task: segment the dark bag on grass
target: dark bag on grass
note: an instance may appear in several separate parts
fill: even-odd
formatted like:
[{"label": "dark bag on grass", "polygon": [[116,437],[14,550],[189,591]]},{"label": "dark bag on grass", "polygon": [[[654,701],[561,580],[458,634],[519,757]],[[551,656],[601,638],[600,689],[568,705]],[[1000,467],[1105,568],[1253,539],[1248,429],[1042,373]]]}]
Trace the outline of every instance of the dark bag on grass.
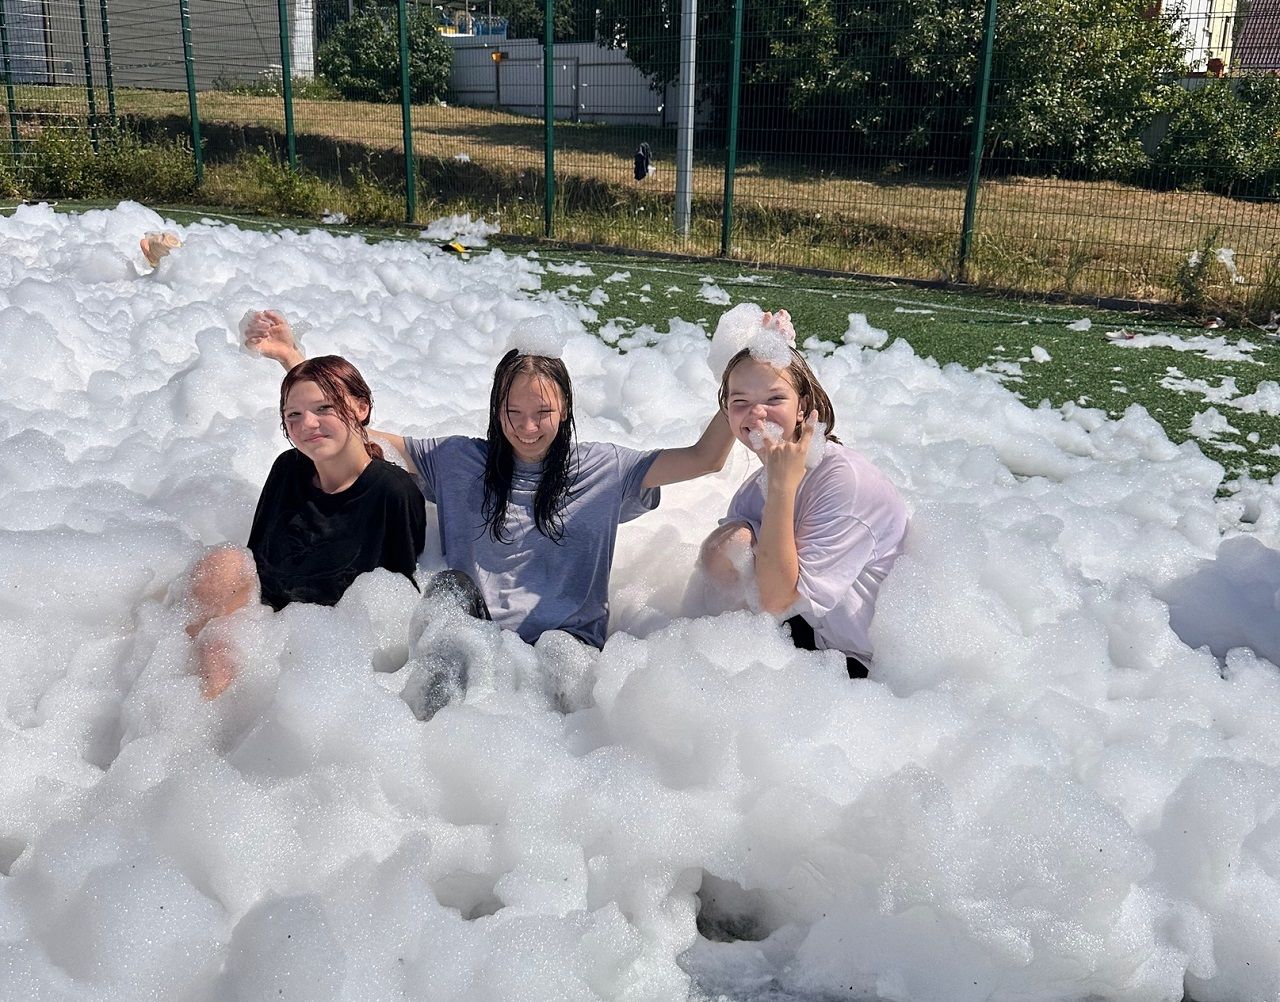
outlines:
[{"label": "dark bag on grass", "polygon": [[651,162],[651,151],[648,142],[642,142],[637,150],[635,155],[634,174],[636,180],[643,180],[647,178],[652,171]]}]

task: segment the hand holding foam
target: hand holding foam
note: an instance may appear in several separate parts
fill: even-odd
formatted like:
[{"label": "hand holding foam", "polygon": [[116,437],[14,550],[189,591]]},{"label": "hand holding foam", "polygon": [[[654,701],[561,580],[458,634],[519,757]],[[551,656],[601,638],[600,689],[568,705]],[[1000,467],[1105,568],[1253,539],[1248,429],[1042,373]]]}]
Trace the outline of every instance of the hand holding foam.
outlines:
[{"label": "hand holding foam", "polygon": [[282,314],[273,310],[247,312],[240,322],[240,331],[245,349],[251,353],[274,359],[288,370],[305,358],[293,329]]},{"label": "hand holding foam", "polygon": [[[769,492],[780,490],[794,495],[809,466],[807,462],[817,427],[817,412],[812,410],[802,425],[798,439],[787,439],[781,435],[769,434],[777,427],[766,424],[760,437],[761,444],[758,451],[764,465]],[[756,440],[754,433],[752,437],[753,445]]]}]

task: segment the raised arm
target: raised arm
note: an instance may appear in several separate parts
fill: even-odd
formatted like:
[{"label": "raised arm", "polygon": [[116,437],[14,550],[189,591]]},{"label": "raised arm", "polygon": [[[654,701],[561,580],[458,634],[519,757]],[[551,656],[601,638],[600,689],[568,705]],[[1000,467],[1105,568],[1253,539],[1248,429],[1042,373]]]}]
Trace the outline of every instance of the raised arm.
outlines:
[{"label": "raised arm", "polygon": [[781,615],[799,599],[799,558],[794,527],[796,494],[806,471],[805,458],[815,431],[817,412],[812,412],[804,423],[799,441],[766,442],[763,456],[768,482],[763,515],[755,549],[755,568],[761,608],[775,615]]},{"label": "raised arm", "polygon": [[[287,371],[306,359],[298,344],[288,321],[279,311],[266,310],[255,313],[244,329],[244,344],[247,349],[264,357],[274,359]],[[376,429],[369,429],[371,438],[385,440],[401,455],[408,471],[416,475],[418,472],[406,447],[403,436]]]},{"label": "raised arm", "polygon": [[643,481],[643,487],[647,489],[690,480],[722,469],[735,439],[723,410],[719,410],[711,420],[697,442],[692,446],[661,450],[650,467]]},{"label": "raised arm", "polygon": [[297,343],[290,325],[282,314],[274,310],[256,312],[244,329],[244,344],[251,352],[276,360],[287,372],[306,358]]}]

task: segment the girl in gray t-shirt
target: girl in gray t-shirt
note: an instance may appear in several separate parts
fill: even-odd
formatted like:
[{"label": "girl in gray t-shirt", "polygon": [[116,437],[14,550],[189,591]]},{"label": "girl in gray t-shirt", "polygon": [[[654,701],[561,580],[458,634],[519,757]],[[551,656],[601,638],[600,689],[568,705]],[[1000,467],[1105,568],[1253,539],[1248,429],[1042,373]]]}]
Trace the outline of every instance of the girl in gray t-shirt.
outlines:
[{"label": "girl in gray t-shirt", "polygon": [[[561,629],[598,648],[607,635],[609,578],[618,525],[658,506],[661,486],[691,479],[722,468],[734,439],[719,409],[696,444],[688,447],[641,452],[604,443],[577,442],[574,432],[572,383],[564,363],[559,359],[509,351],[496,366],[490,400],[487,437],[408,438],[375,431],[399,450],[422,483],[426,499],[436,504],[445,563],[474,582],[492,620],[531,643],[546,631]],[[283,316],[272,310],[257,314],[245,329],[246,346],[290,368],[304,359]]]}]

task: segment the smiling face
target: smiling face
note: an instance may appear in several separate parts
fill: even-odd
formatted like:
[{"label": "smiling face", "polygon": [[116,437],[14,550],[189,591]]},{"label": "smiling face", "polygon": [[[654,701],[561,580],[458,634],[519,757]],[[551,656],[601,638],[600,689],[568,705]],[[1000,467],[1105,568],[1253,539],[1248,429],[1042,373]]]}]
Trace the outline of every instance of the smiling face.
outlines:
[{"label": "smiling face", "polygon": [[545,458],[555,439],[562,419],[563,406],[558,389],[546,378],[536,373],[523,372],[515,376],[501,410],[501,429],[517,460],[526,463],[540,462]]},{"label": "smiling face", "polygon": [[772,424],[782,429],[785,437],[793,438],[798,434],[804,414],[802,408],[804,404],[785,373],[770,365],[746,356],[734,366],[728,374],[725,404],[728,421],[736,438],[754,452],[759,452],[758,445],[766,424]]},{"label": "smiling face", "polygon": [[[288,392],[282,414],[287,435],[298,450],[316,463],[338,458],[348,451],[364,453],[363,439],[344,419],[339,410],[315,382],[304,380],[296,383]],[[351,405],[357,419],[363,421],[368,413],[368,407],[360,401],[353,401]]]}]

